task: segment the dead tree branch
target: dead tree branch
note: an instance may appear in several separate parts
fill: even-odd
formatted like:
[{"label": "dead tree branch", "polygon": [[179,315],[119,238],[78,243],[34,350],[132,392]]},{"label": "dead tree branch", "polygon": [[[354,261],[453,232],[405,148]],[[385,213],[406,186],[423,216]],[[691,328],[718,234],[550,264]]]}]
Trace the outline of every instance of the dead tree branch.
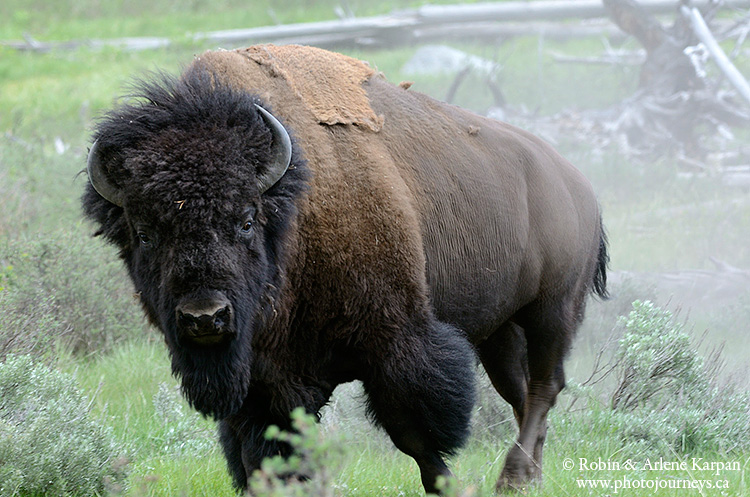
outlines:
[{"label": "dead tree branch", "polygon": [[696,35],[710,53],[717,65],[745,100],[750,104],[750,86],[747,81],[727,56],[715,39],[698,9],[694,8],[689,8],[683,5],[681,9],[682,14],[689,20]]}]

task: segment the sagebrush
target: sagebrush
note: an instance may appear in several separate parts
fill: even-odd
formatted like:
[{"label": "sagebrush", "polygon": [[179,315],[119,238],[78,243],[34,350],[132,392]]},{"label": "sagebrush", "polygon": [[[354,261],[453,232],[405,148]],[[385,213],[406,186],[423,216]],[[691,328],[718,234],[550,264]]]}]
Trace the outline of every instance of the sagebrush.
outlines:
[{"label": "sagebrush", "polygon": [[143,336],[147,328],[130,285],[119,262],[106,260],[102,255],[99,241],[88,236],[85,231],[61,234],[57,240],[41,239],[0,244],[0,317],[0,358],[8,353],[31,354],[38,357],[55,351],[58,346],[75,353],[107,352],[113,345],[130,337]]},{"label": "sagebrush", "polygon": [[632,452],[654,455],[704,453],[724,453],[747,450],[750,446],[750,395],[735,384],[723,378],[720,355],[716,352],[705,357],[672,313],[648,301],[635,301],[631,312],[619,322],[625,328],[613,357],[614,364],[610,371],[617,379],[606,403],[593,393],[591,386],[571,384],[569,391],[577,396],[589,398],[589,409],[583,415],[592,431],[613,435]]},{"label": "sagebrush", "polygon": [[4,363],[0,363],[0,496],[51,496],[74,495],[78,496],[101,495],[107,491],[121,490],[126,474],[127,459],[112,434],[110,429],[91,416],[89,401],[78,388],[73,377],[34,362],[30,356],[8,355]]}]

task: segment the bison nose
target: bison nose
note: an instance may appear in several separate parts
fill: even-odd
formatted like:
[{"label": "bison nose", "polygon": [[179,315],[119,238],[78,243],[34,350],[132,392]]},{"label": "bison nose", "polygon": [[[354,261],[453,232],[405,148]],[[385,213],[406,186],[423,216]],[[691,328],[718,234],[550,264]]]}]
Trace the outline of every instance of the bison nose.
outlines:
[{"label": "bison nose", "polygon": [[189,340],[202,344],[217,343],[226,339],[233,334],[232,321],[232,306],[224,297],[215,299],[181,303],[176,309],[177,329],[181,336]]}]

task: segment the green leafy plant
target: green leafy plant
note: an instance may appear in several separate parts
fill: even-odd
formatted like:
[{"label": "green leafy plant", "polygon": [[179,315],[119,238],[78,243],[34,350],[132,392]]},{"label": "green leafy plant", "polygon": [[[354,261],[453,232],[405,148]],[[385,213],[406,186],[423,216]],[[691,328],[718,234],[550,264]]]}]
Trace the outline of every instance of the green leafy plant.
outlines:
[{"label": "green leafy plant", "polygon": [[660,308],[649,301],[634,301],[633,311],[620,321],[625,325],[626,332],[620,340],[617,355],[619,362],[620,379],[619,384],[612,397],[612,408],[630,410],[645,405],[652,405],[663,399],[682,394],[690,395],[703,394],[708,386],[708,380],[703,369],[703,360],[692,347],[690,336],[684,333],[682,324],[676,322],[671,312]]},{"label": "green leafy plant", "polygon": [[269,427],[265,435],[267,439],[289,444],[292,449],[292,455],[288,457],[276,456],[264,459],[259,470],[255,471],[249,482],[249,487],[254,494],[266,497],[305,497],[312,495],[323,497],[331,497],[336,494],[333,479],[342,463],[341,458],[343,452],[342,439],[322,433],[316,417],[306,413],[303,408],[297,408],[291,414],[293,431],[284,431],[276,426]]},{"label": "green leafy plant", "polygon": [[0,291],[4,290],[9,286],[13,284],[14,277],[13,272],[13,265],[5,265],[4,267],[0,267]]},{"label": "green leafy plant", "polygon": [[472,486],[464,488],[456,478],[447,478],[443,476],[439,476],[436,481],[436,485],[442,497],[474,497],[476,494],[476,488]]}]

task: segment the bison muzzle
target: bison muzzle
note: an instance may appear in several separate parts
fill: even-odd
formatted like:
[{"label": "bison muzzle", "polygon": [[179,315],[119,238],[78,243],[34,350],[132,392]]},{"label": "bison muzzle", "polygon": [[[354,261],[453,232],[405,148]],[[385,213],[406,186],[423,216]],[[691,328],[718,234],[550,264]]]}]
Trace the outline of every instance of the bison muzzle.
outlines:
[{"label": "bison muzzle", "polygon": [[236,332],[235,328],[232,323],[232,310],[231,303],[221,294],[212,299],[205,300],[192,299],[177,305],[176,309],[177,335],[188,341],[203,345],[215,344],[232,337]]},{"label": "bison muzzle", "polygon": [[461,447],[469,433],[477,358],[499,393],[512,405],[521,431],[500,475],[497,488],[515,487],[540,478],[547,414],[564,385],[563,360],[582,318],[588,293],[605,296],[607,249],[597,202],[588,181],[546,143],[515,127],[481,117],[388,82],[364,62],[310,47],[266,45],[201,54],[178,78],[163,76],[139,84],[139,97],[115,108],[98,120],[88,160],[89,183],[82,199],[85,214],[97,225],[98,233],[117,246],[150,321],[161,330],[186,399],[200,412],[218,419],[221,442],[235,486],[242,489],[265,456],[289,453],[289,446],[264,439],[268,425],[289,428],[289,413],[298,406],[317,414],[339,383],[361,380],[372,420],[387,431],[397,448],[416,459],[426,491],[435,492],[437,476],[451,474],[443,459]]}]

